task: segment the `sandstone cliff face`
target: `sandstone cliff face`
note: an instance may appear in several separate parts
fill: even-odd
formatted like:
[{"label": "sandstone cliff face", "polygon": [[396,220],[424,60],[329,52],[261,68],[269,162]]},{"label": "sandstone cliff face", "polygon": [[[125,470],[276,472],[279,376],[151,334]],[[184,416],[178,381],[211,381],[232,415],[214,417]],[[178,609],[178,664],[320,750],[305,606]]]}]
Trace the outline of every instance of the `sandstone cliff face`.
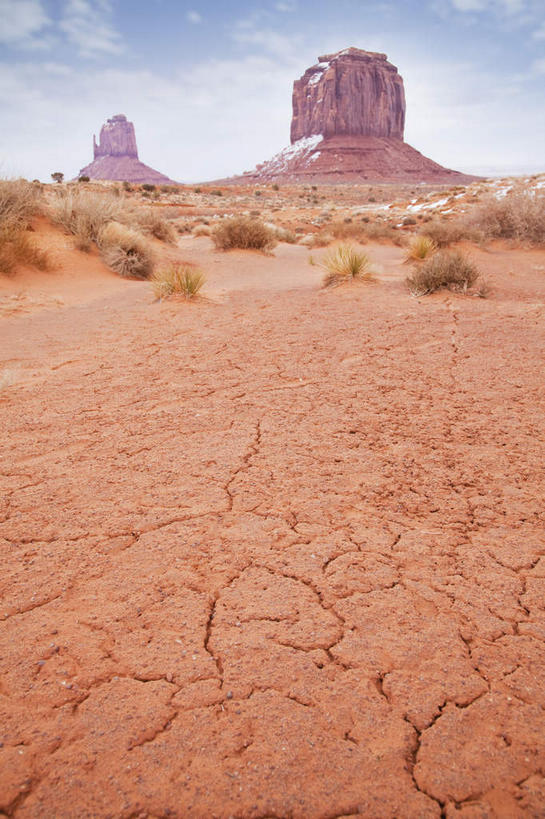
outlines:
[{"label": "sandstone cliff face", "polygon": [[80,170],[79,176],[87,175],[91,179],[125,181],[140,184],[146,183],[153,184],[168,184],[174,182],[168,177],[139,161],[134,126],[123,114],[118,114],[107,120],[101,129],[98,145],[93,135],[94,161]]},{"label": "sandstone cliff face", "polygon": [[294,83],[291,145],[254,170],[222,182],[260,183],[273,181],[338,183],[347,182],[398,182],[446,184],[467,184],[477,178],[444,167],[432,161],[404,142],[405,100],[403,81],[395,66],[387,61],[386,55],[349,48],[334,54],[323,56]]},{"label": "sandstone cliff face", "polygon": [[294,83],[293,98],[293,116],[291,130],[291,142],[295,143],[302,138],[320,134],[324,137],[343,136],[372,136],[403,140],[405,116],[405,99],[403,81],[395,66],[387,61],[386,55],[353,48],[349,48],[336,54],[320,56],[318,63],[307,70],[303,76]]},{"label": "sandstone cliff face", "polygon": [[94,159],[103,156],[128,156],[138,159],[138,154],[134,127],[133,123],[128,121],[125,115],[119,114],[107,120],[106,124],[103,125],[100,132],[99,143],[97,146],[95,135],[93,137]]}]

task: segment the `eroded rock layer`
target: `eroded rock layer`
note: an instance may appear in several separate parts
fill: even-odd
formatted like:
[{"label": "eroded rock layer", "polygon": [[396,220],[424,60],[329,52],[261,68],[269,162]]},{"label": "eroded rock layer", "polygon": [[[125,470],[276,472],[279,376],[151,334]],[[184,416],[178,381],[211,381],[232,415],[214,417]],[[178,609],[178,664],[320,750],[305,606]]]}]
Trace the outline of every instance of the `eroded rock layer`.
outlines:
[{"label": "eroded rock layer", "polygon": [[304,137],[321,134],[325,137],[340,135],[359,135],[403,139],[405,116],[405,99],[403,81],[395,66],[387,61],[386,55],[350,48],[336,54],[321,56],[318,63],[307,70],[301,78],[294,83],[293,98],[293,114],[291,128],[291,139],[293,143]]},{"label": "eroded rock layer", "polygon": [[349,47],[335,54],[321,56],[318,63],[310,68],[294,83],[291,145],[251,171],[223,182],[265,183],[270,181],[309,182],[399,182],[445,184],[467,184],[477,178],[444,167],[424,156],[404,141],[405,99],[403,80],[396,67],[387,61],[386,55]]}]

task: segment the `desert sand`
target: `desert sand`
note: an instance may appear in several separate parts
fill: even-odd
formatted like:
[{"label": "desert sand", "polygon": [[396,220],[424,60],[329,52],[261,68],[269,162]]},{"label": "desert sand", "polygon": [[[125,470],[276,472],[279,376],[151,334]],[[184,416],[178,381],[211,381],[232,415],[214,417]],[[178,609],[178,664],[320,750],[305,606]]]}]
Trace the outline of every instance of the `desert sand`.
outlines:
[{"label": "desert sand", "polygon": [[545,547],[543,502],[544,446],[545,252],[494,244],[469,251],[493,288],[488,299],[444,293],[417,299],[407,293],[402,249],[387,244],[366,246],[379,271],[375,281],[324,290],[306,247],[280,244],[271,256],[248,251],[216,252],[209,238],[182,237],[168,255],[198,262],[208,277],[200,299],[154,301],[149,283],[120,280],[94,256],[74,252],[61,232],[50,231],[48,241],[61,260],[52,273],[24,272],[0,285],[1,372],[10,374],[0,394],[2,424],[0,642],[0,815],[22,817],[383,817],[539,817],[545,803]]}]

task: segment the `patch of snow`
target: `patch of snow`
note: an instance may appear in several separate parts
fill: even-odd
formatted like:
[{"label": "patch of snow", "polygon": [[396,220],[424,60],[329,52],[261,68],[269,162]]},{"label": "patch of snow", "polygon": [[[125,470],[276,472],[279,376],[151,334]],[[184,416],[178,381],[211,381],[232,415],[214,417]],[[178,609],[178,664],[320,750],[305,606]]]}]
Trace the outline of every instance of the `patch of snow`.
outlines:
[{"label": "patch of snow", "polygon": [[314,153],[308,158],[307,163],[308,164],[315,161],[320,155],[321,153],[322,152],[318,151]]},{"label": "patch of snow", "polygon": [[[303,159],[306,155],[310,154],[323,139],[322,134],[318,134],[308,137],[304,137],[293,144],[285,148],[273,157],[270,161],[266,163],[263,169],[266,175],[276,175],[286,171],[290,162],[295,159]],[[309,160],[313,159],[316,157],[309,157]]]}]

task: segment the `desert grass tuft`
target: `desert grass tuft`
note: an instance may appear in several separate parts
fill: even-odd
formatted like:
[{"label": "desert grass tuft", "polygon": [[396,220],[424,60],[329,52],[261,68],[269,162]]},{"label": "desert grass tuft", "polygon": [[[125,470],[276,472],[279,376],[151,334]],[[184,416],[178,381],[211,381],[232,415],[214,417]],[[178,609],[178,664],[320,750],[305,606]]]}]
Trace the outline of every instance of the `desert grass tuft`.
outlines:
[{"label": "desert grass tuft", "polygon": [[414,270],[412,276],[407,277],[406,283],[411,293],[416,296],[423,296],[443,289],[466,294],[476,283],[479,277],[479,271],[473,262],[466,256],[458,251],[443,250],[438,252]]},{"label": "desert grass tuft", "polygon": [[77,190],[60,196],[51,204],[51,217],[54,222],[76,237],[76,243],[84,247],[96,242],[101,231],[110,221],[124,221],[123,214],[125,208],[122,201],[111,193],[96,193],[84,190]]},{"label": "desert grass tuft", "polygon": [[416,235],[410,239],[405,256],[405,261],[419,261],[430,257],[437,249],[437,245],[429,236],[421,235]]},{"label": "desert grass tuft", "polygon": [[40,189],[36,186],[24,180],[0,180],[0,272],[6,275],[12,275],[19,266],[32,266],[42,270],[50,269],[50,261],[47,253],[39,248],[28,234],[31,218],[41,212]]},{"label": "desert grass tuft", "polygon": [[169,244],[175,244],[177,239],[177,234],[175,229],[171,222],[162,214],[153,208],[148,208],[138,215],[138,224],[144,232],[152,235],[159,240]]},{"label": "desert grass tuft", "polygon": [[266,251],[271,250],[276,244],[275,232],[268,227],[260,220],[247,217],[236,217],[223,220],[213,231],[212,237],[217,248],[223,250],[236,249],[252,249]]},{"label": "desert grass tuft", "polygon": [[325,287],[335,286],[344,282],[355,279],[362,280],[372,280],[373,276],[371,262],[368,256],[352,245],[348,244],[341,244],[334,248],[325,255],[319,265],[327,271],[323,282]]},{"label": "desert grass tuft", "polygon": [[110,222],[101,229],[97,241],[103,259],[108,266],[120,275],[127,278],[146,279],[150,277],[153,271],[154,263],[153,253],[146,239],[139,233],[131,228],[116,222]]},{"label": "desert grass tuft", "polygon": [[182,295],[185,299],[190,299],[195,297],[205,283],[205,278],[203,274],[199,269],[187,264],[177,264],[167,268],[163,268],[154,272],[151,278],[151,282],[155,295],[157,299],[163,299],[173,295]]}]

